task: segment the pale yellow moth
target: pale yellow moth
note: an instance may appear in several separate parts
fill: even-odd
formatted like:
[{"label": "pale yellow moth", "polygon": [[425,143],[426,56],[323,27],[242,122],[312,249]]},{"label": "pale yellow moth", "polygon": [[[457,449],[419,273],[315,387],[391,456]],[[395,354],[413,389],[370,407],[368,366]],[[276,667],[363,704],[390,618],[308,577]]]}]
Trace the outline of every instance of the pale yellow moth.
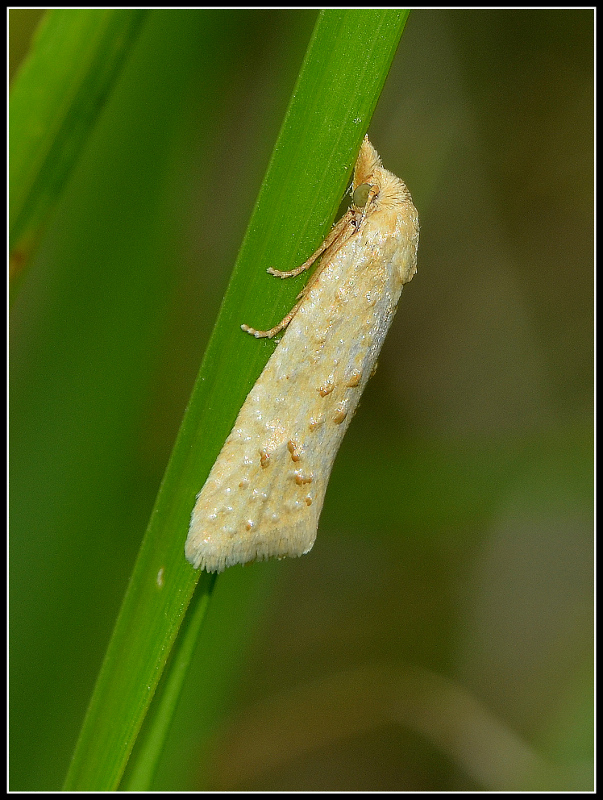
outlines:
[{"label": "pale yellow moth", "polygon": [[242,325],[242,329],[257,337],[271,337],[286,328],[285,333],[247,398],[194,506],[185,549],[187,559],[196,567],[215,573],[235,564],[305,554],[312,548],[332,465],[345,432],[372,371],[393,318],[403,285],[415,275],[419,232],[417,212],[404,182],[383,167],[377,152],[365,136],[355,167],[353,182],[353,204],[318,249],[303,265],[287,273],[269,269],[269,273],[282,278],[298,275],[322,255],[321,262],[300,295],[295,306],[279,324],[265,332]]}]

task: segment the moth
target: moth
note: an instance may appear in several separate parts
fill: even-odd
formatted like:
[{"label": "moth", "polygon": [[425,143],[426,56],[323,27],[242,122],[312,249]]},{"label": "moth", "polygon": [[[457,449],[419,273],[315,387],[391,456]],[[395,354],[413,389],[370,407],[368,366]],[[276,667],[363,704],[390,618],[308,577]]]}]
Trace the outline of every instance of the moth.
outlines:
[{"label": "moth", "polygon": [[403,286],[415,275],[419,232],[418,215],[405,183],[385,168],[370,141],[365,136],[354,169],[352,205],[312,256],[298,268],[285,273],[271,268],[267,272],[281,278],[294,277],[321,260],[292,309],[278,325],[264,332],[242,324],[242,329],[256,337],[272,337],[284,330],[281,340],[241,408],[233,428],[195,502],[185,548],[186,557],[194,567],[217,573],[232,565],[305,554],[312,548],[332,466],[344,435],[375,364],[394,315]]}]

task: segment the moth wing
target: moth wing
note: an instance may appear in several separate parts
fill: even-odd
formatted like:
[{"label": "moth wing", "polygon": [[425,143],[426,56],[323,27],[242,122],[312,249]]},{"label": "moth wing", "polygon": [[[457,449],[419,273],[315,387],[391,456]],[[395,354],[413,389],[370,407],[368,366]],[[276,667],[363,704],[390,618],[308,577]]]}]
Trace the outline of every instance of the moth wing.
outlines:
[{"label": "moth wing", "polygon": [[288,556],[298,556],[308,552],[314,543],[326,486],[313,462],[320,457],[320,452],[305,452],[301,460],[292,441],[283,440],[269,449],[260,449],[265,438],[265,426],[255,423],[255,398],[252,393],[245,402],[231,434],[225,443],[195,504],[186,545],[186,557],[196,567],[219,572],[231,565]]}]

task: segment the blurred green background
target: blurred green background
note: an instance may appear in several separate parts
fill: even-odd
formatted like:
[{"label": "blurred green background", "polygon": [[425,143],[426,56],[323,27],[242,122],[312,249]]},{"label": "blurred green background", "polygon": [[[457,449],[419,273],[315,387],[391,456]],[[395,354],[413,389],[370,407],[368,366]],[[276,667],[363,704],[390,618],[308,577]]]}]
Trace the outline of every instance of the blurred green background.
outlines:
[{"label": "blurred green background", "polygon": [[[588,789],[592,787],[593,287],[593,14],[592,10],[498,11],[412,11],[369,133],[386,166],[406,181],[420,213],[419,273],[404,291],[397,318],[334,469],[315,548],[302,559],[232,569],[219,578],[207,623],[208,640],[188,680],[155,789],[356,790]],[[152,11],[23,279],[10,322],[10,774],[12,790],[48,790],[60,788],[173,441],[316,19],[317,11]],[[41,11],[10,11],[11,72],[24,55]]]}]

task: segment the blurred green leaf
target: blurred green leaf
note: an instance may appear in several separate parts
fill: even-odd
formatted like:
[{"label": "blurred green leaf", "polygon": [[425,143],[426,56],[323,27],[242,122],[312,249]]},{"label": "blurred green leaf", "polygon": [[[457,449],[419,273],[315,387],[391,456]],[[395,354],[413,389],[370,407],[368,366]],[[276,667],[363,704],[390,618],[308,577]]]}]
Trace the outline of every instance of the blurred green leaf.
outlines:
[{"label": "blurred green leaf", "polygon": [[58,9],[47,12],[36,32],[31,49],[16,77],[11,90],[9,116],[9,232],[15,279],[20,275],[41,226],[55,207],[58,198],[93,129],[106,100],[139,33],[147,12],[143,10],[119,9]]}]

